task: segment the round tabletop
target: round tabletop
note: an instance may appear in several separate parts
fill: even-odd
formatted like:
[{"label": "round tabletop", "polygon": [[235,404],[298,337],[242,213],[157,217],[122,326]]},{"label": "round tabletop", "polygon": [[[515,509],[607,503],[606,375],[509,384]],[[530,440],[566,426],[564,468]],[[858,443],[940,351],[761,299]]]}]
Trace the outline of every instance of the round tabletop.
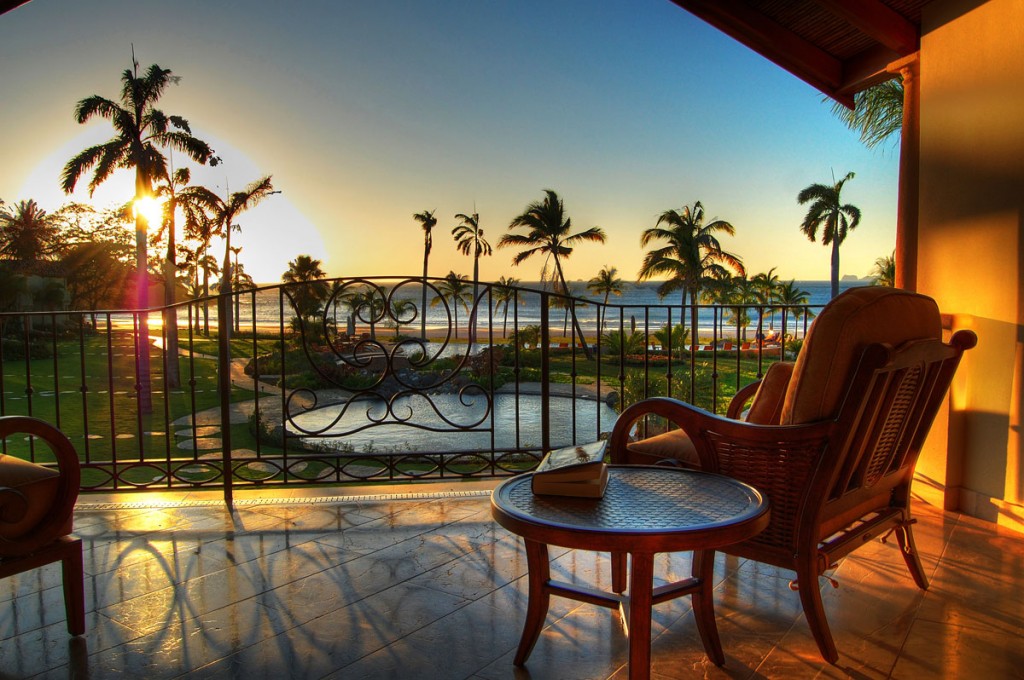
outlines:
[{"label": "round tabletop", "polygon": [[768,524],[768,504],[758,491],[749,485],[721,475],[679,468],[647,466],[609,466],[609,481],[604,497],[599,499],[536,495],[531,490],[531,474],[523,475],[504,481],[492,492],[492,516],[505,528],[530,540],[572,548],[603,550],[664,552],[718,547],[743,540],[759,533]]}]

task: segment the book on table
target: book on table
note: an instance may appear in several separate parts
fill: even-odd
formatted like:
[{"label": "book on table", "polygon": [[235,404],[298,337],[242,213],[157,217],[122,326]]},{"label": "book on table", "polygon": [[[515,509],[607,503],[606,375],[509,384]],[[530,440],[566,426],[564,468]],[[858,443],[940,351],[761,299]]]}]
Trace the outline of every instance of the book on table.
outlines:
[{"label": "book on table", "polygon": [[549,452],[539,464],[532,477],[532,491],[536,494],[599,498],[603,496],[608,480],[607,466],[604,461],[606,442],[600,441],[580,446],[572,446]]}]

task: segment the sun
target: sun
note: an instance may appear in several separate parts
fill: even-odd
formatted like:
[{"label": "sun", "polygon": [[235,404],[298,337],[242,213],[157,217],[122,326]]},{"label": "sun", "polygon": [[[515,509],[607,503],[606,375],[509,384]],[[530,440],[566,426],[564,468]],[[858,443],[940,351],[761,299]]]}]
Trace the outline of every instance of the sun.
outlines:
[{"label": "sun", "polygon": [[149,225],[160,225],[163,215],[164,199],[153,197],[142,197],[133,201],[133,211],[137,214],[141,214],[146,220]]}]

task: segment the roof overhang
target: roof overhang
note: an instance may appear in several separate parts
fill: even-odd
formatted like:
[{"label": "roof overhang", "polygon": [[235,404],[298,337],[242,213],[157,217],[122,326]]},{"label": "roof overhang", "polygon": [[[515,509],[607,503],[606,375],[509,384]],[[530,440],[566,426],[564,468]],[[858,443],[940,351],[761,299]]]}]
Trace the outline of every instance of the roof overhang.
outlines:
[{"label": "roof overhang", "polygon": [[921,8],[931,0],[671,0],[676,4],[777,64],[834,99],[852,108],[853,94],[894,76],[888,69],[890,64],[919,51]]}]

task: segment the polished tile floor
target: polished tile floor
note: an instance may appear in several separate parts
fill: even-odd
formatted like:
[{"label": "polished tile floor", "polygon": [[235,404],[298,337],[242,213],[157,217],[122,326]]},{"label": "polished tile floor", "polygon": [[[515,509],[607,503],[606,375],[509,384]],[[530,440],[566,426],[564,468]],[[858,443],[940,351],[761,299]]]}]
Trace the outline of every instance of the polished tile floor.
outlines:
[{"label": "polished tile floor", "polygon": [[[431,490],[404,497],[393,495],[278,500],[241,498],[232,512],[216,501],[186,497],[164,503],[146,495],[115,504],[83,496],[75,530],[84,539],[88,633],[73,640],[66,633],[58,567],[54,565],[0,582],[0,678],[178,678],[476,678],[625,678],[627,643],[614,612],[554,598],[545,629],[524,670],[511,665],[525,611],[526,559],[520,542],[492,521],[485,489],[464,491]],[[917,537],[933,584],[927,593],[916,590],[893,543],[868,545],[834,570],[838,590],[823,582],[827,611],[841,655],[836,667],[821,662],[784,571],[719,555],[716,565],[716,607],[727,662],[721,670],[708,663],[698,640],[688,598],[659,605],[654,614],[652,678],[729,677],[1024,678],[1024,536],[921,504]],[[607,556],[552,548],[553,577],[608,587]],[[660,555],[655,574],[663,580],[687,575],[688,554]]]}]

